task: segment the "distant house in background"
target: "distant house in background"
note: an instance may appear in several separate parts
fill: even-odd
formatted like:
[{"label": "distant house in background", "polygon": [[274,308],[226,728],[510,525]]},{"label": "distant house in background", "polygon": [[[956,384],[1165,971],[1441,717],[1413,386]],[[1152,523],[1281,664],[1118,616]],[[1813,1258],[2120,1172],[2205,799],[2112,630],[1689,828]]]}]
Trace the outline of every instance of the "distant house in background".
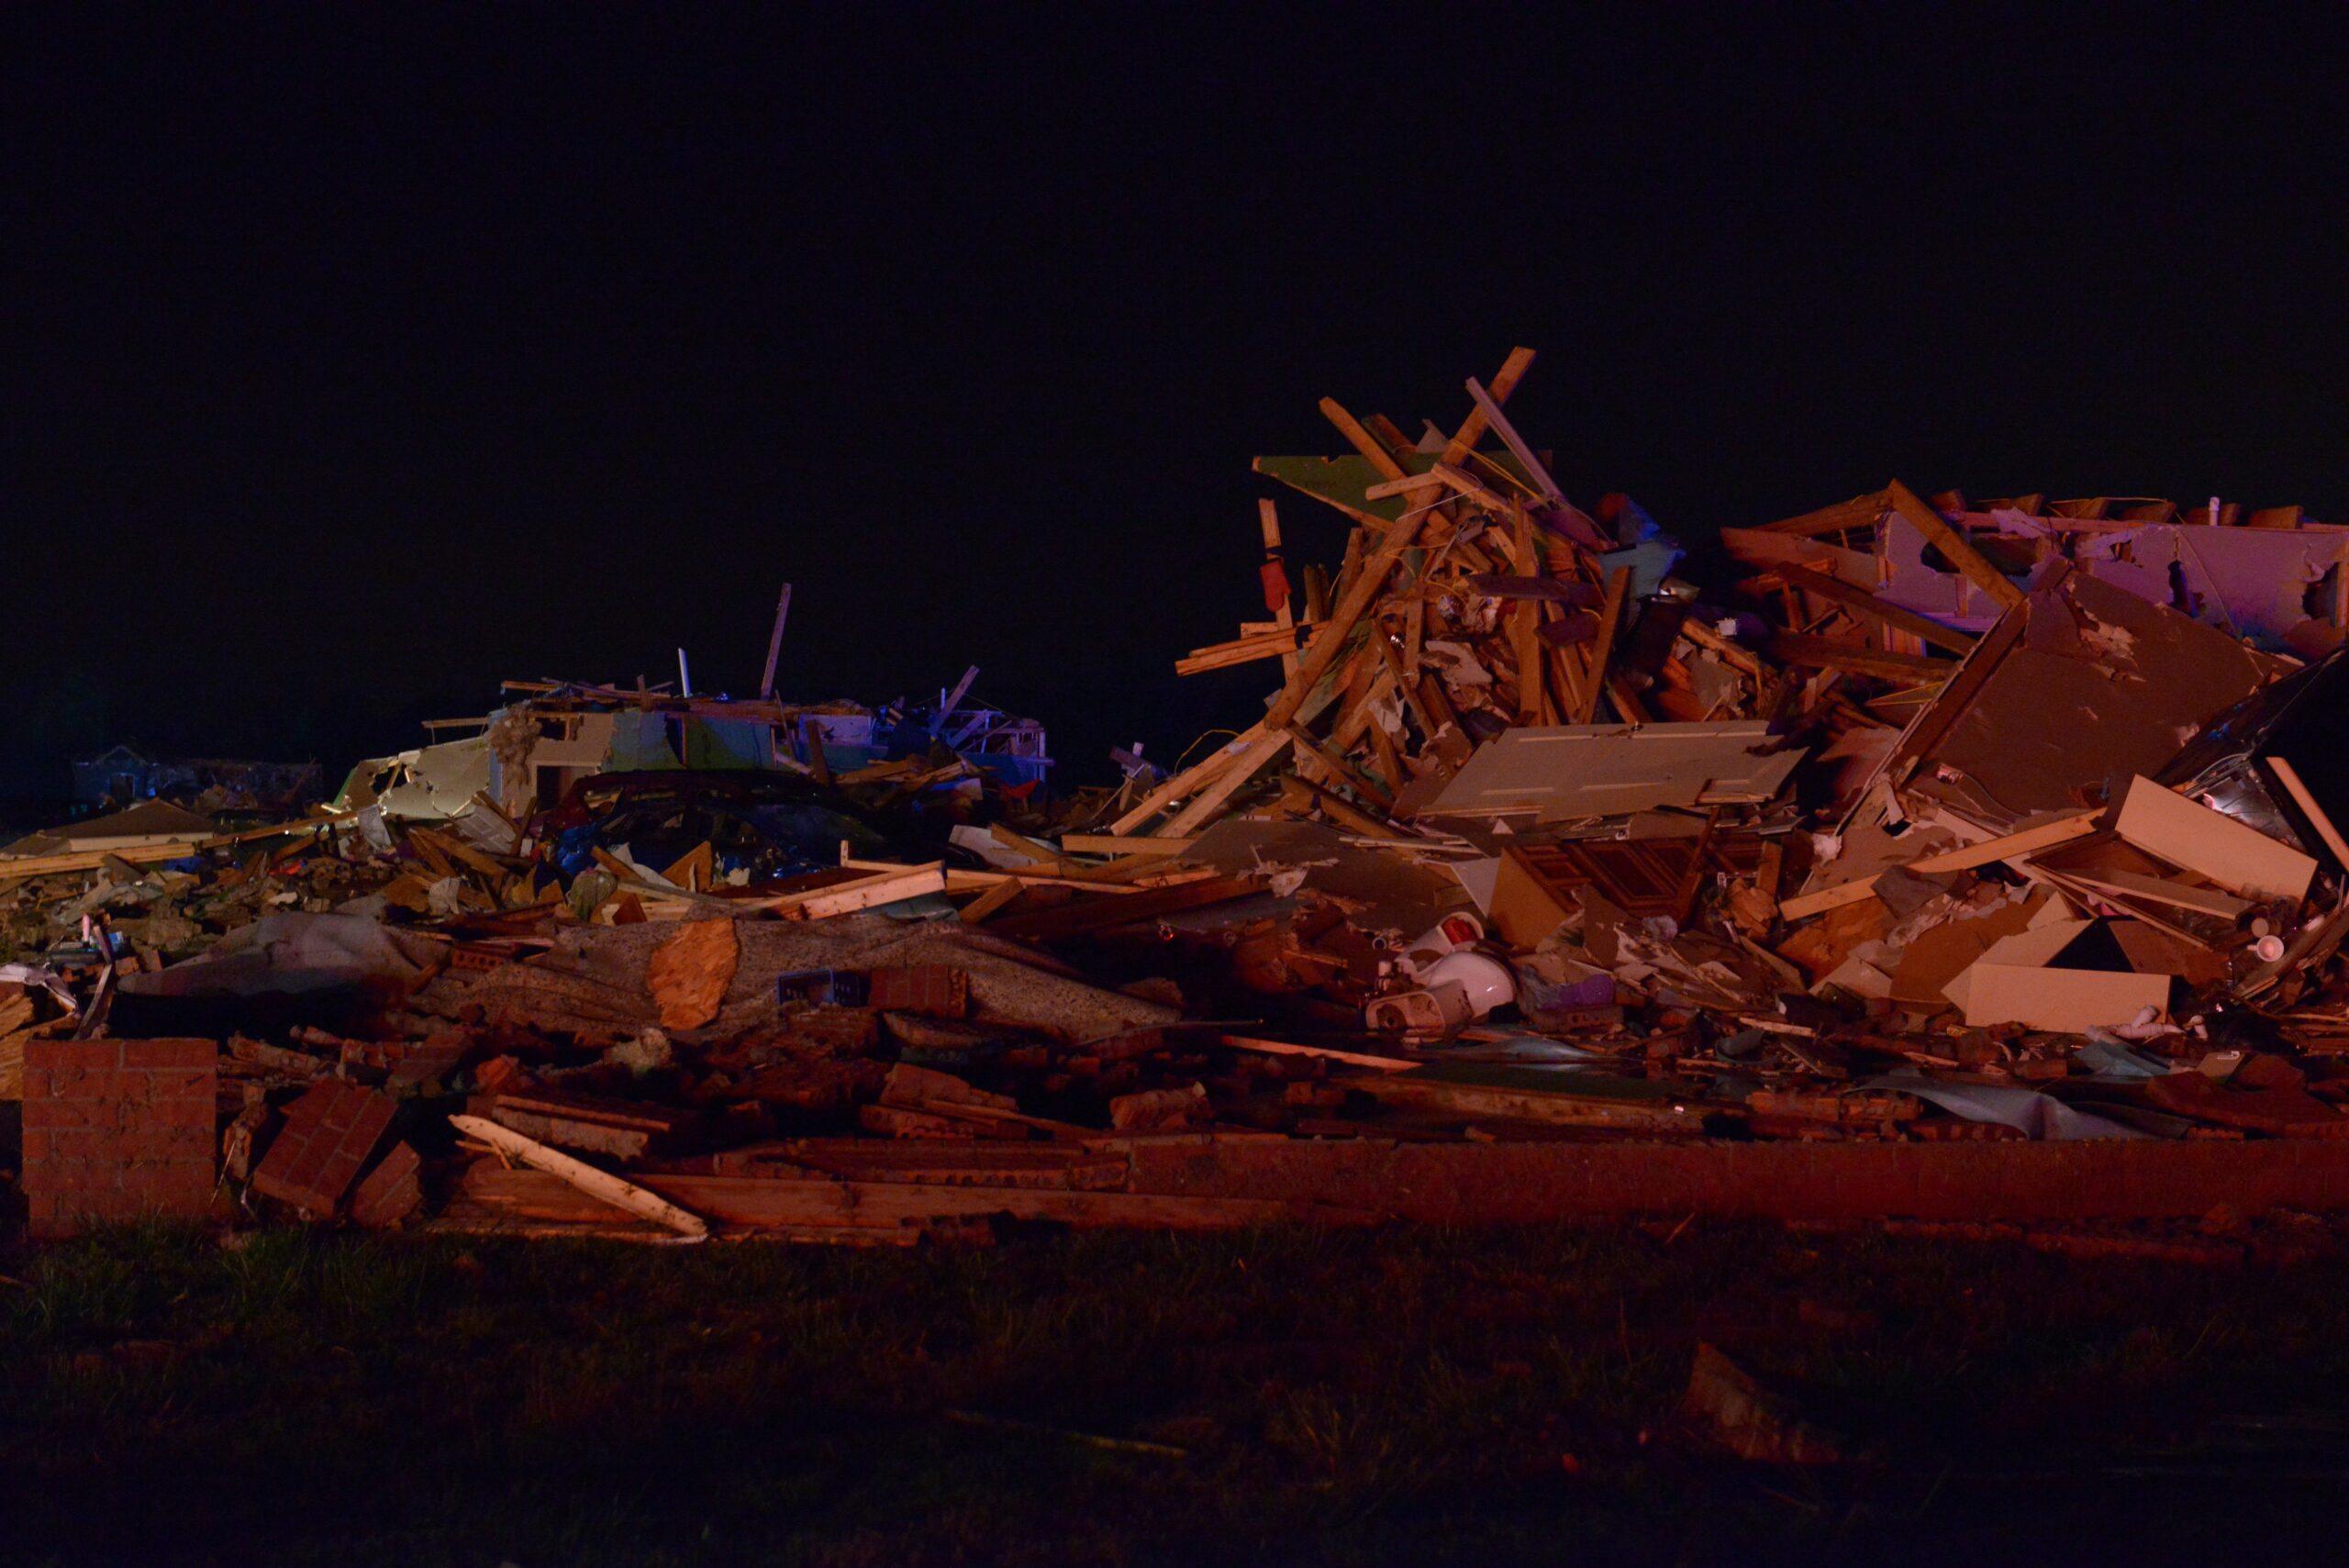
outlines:
[{"label": "distant house in background", "polygon": [[294,813],[323,797],[323,773],[317,762],[280,763],[231,759],[152,760],[127,745],[117,745],[98,756],[72,763],[73,806],[80,811],[154,800],[175,801],[205,813],[257,813],[275,816]]}]

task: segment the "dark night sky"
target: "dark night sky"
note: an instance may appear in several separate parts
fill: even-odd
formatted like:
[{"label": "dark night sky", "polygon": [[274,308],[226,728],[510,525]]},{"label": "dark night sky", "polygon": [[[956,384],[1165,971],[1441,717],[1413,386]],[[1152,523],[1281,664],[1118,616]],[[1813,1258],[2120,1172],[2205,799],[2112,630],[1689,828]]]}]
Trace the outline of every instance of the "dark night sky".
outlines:
[{"label": "dark night sky", "polygon": [[[983,665],[980,694],[1047,720],[1071,782],[1102,776],[1112,740],[1172,751],[1207,723],[1246,719],[1265,667],[1177,684],[1170,661],[1256,612],[1252,453],[1336,449],[1314,400],[1452,425],[1513,342],[1542,350],[1516,412],[1578,497],[1625,488],[1684,534],[1767,519],[1881,484],[2299,501],[2345,518],[2343,62],[2327,40],[2228,13],[2195,34],[2085,9],[2039,20],[1968,6],[1862,31],[1846,13],[1640,7],[1531,31],[1531,8],[1331,12],[1284,21],[1186,7],[837,7],[12,11],[0,25],[0,514],[8,520],[0,783],[18,793],[56,787],[61,750],[123,736],[165,750],[348,760],[419,740],[417,719],[483,710],[503,675],[663,676],[684,641],[704,686],[754,684],[776,584],[796,582],[785,693],[886,698]],[[1336,537],[1300,500],[1284,507],[1307,559]]]}]

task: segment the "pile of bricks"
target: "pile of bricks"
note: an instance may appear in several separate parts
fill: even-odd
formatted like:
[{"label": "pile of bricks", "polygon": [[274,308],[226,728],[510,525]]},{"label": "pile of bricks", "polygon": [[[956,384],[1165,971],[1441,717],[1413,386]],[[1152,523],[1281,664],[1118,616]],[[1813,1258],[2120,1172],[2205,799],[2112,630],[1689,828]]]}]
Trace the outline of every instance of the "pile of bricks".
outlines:
[{"label": "pile of bricks", "polygon": [[215,1184],[216,1042],[208,1040],[29,1040],[26,1047],[23,1090],[24,1184],[31,1235],[50,1239],[72,1234],[85,1223],[157,1218],[200,1218],[208,1209]]}]

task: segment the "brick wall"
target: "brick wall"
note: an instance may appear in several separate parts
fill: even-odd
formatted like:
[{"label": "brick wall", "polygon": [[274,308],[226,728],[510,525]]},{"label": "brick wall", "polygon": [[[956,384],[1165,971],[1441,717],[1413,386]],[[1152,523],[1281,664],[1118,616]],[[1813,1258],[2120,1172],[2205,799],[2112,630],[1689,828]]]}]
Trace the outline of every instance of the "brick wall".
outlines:
[{"label": "brick wall", "polygon": [[216,1043],[208,1040],[28,1040],[23,1082],[24,1190],[28,1200],[30,1233],[38,1239],[72,1235],[85,1223],[132,1219],[142,1217],[200,1218],[207,1212],[215,1184]]}]

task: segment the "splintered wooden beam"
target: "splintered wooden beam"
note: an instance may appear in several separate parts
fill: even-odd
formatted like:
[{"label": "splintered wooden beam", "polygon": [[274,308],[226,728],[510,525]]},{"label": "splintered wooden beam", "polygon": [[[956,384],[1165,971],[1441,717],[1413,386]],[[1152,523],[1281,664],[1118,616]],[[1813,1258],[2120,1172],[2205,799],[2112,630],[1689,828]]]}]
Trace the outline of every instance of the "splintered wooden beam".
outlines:
[{"label": "splintered wooden beam", "polygon": [[963,907],[958,915],[962,923],[981,924],[1019,897],[1025,887],[1019,879],[1008,877],[981,893],[979,896]]},{"label": "splintered wooden beam", "polygon": [[1488,424],[1531,479],[1543,497],[1552,506],[1564,509],[1569,506],[1562,492],[1528,444],[1524,442],[1500,410],[1498,401],[1472,376],[1466,383],[1466,389]]},{"label": "splintered wooden beam", "polygon": [[1963,534],[1900,482],[1893,480],[1885,493],[1892,508],[1923,535],[1954,568],[1991,597],[2003,611],[2021,603],[2026,595],[1972,546]]},{"label": "splintered wooden beam", "polygon": [[[1258,500],[1260,532],[1265,555],[1263,572],[1269,599],[1277,584],[1279,603],[1274,608],[1277,627],[1285,630],[1292,630],[1296,623],[1293,607],[1294,594],[1288,587],[1284,560],[1282,529],[1275,503],[1268,496]],[[1292,637],[1289,647],[1281,654],[1285,678],[1294,674],[1297,658]]]},{"label": "splintered wooden beam", "polygon": [[1428,513],[1408,514],[1392,526],[1379,546],[1366,557],[1344,595],[1308,643],[1286,685],[1264,721],[1267,730],[1285,729],[1339,657],[1347,639],[1377,596],[1404,551],[1414,542]]},{"label": "splintered wooden beam", "polygon": [[1958,667],[1954,662],[1944,659],[1895,653],[1836,640],[1826,637],[1781,632],[1769,639],[1769,653],[1782,663],[1811,668],[1835,668],[1867,676],[1907,682],[1944,679]]},{"label": "splintered wooden beam", "polygon": [[1175,662],[1174,669],[1179,677],[1278,657],[1286,663],[1294,661],[1297,650],[1295,628],[1291,626],[1263,633],[1247,635],[1226,642],[1196,649]]},{"label": "splintered wooden beam", "polygon": [[1264,734],[1232,762],[1217,780],[1166,822],[1164,831],[1170,835],[1188,834],[1207,821],[1237,789],[1248,782],[1293,743],[1294,736],[1285,728],[1279,732]]},{"label": "splintered wooden beam", "polygon": [[1243,752],[1265,734],[1265,726],[1260,721],[1198,762],[1167,779],[1109,825],[1111,834],[1128,835],[1164,809],[1204,786],[1225,769],[1236,762]]},{"label": "splintered wooden beam", "polygon": [[[1489,417],[1485,400],[1478,400],[1443,450],[1439,462],[1445,466],[1456,466],[1473,451],[1488,427]],[[1486,390],[1486,395],[1493,408],[1504,405],[1536,359],[1535,350],[1521,346],[1513,348]]]},{"label": "splintered wooden beam", "polygon": [[1143,853],[1163,857],[1174,854],[1188,847],[1193,840],[1158,836],[1140,836],[1111,834],[1064,833],[1058,841],[1063,852],[1074,854],[1107,854],[1124,856]]},{"label": "splintered wooden beam", "polygon": [[792,585],[786,582],[782,587],[775,612],[759,691],[762,698],[774,697],[781,644],[785,631],[792,593]]},{"label": "splintered wooden beam", "polygon": [[1288,732],[1297,744],[1321,763],[1334,778],[1348,784],[1384,811],[1391,811],[1396,802],[1390,794],[1299,726],[1292,726]]},{"label": "splintered wooden beam", "polygon": [[1324,397],[1319,403],[1319,411],[1387,481],[1403,479],[1407,473],[1388,450],[1346,409],[1333,398]]},{"label": "splintered wooden beam", "polygon": [[[2059,845],[2095,831],[2103,812],[2099,809],[2078,812],[2032,828],[1924,857],[1909,863],[1907,869],[1926,875],[1971,869],[1995,862],[2011,860]],[[1789,921],[1798,920],[1871,897],[1881,872],[1814,893],[1782,901],[1779,913]]]},{"label": "splintered wooden beam", "polygon": [[667,1227],[684,1236],[698,1240],[707,1238],[710,1229],[705,1220],[645,1188],[607,1173],[484,1118],[458,1114],[449,1118],[456,1129],[487,1144],[503,1158],[522,1162],[554,1176],[600,1202]]},{"label": "splintered wooden beam", "polygon": [[1791,588],[1820,597],[1878,622],[1887,628],[1914,635],[1928,644],[1963,654],[1979,639],[1974,634],[1941,625],[1920,614],[1882,601],[1867,592],[1820,571],[1789,562],[1771,567],[1766,575],[1776,576]]},{"label": "splintered wooden beam", "polygon": [[[1531,598],[1520,599],[1510,609],[1510,635],[1517,668],[1518,722],[1528,727],[1542,723],[1544,706],[1542,651],[1537,639],[1541,606]],[[1513,508],[1513,548],[1520,572],[1531,575],[1537,572],[1530,514],[1520,506]]]},{"label": "splintered wooden beam", "polygon": [[1440,490],[1445,488],[1446,482],[1440,473],[1431,471],[1424,473],[1411,474],[1369,486],[1364,492],[1365,497],[1372,500],[1386,499],[1423,490]]},{"label": "splintered wooden beam", "polygon": [[1631,574],[1630,567],[1617,568],[1608,578],[1605,599],[1599,612],[1599,625],[1597,637],[1590,646],[1588,674],[1575,722],[1586,725],[1595,721],[1600,691],[1607,686],[1607,672],[1623,614]]},{"label": "splintered wooden beam", "polygon": [[1763,531],[1813,537],[1872,527],[1888,506],[1888,493],[1878,490],[1811,512],[1761,526]]},{"label": "splintered wooden beam", "polygon": [[1497,513],[1505,512],[1509,504],[1499,495],[1452,465],[1438,462],[1431,472],[1431,475],[1483,508]]},{"label": "splintered wooden beam", "polygon": [[1401,840],[1409,837],[1379,817],[1358,807],[1334,793],[1292,774],[1282,781],[1283,790],[1301,812],[1319,808],[1338,824],[1375,839]]}]

